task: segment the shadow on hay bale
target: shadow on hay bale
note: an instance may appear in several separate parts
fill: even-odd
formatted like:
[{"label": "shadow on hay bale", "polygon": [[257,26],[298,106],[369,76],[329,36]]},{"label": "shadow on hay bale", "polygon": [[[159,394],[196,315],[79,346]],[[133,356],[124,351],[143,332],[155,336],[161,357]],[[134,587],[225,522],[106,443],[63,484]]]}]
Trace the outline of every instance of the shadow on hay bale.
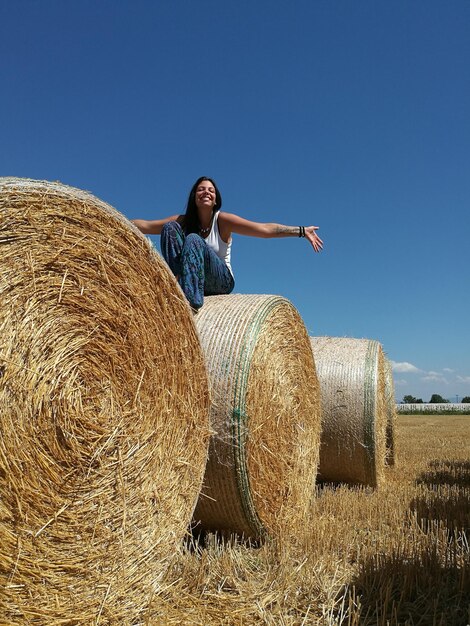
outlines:
[{"label": "shadow on hay bale", "polygon": [[395,466],[396,462],[396,425],[397,417],[395,391],[393,376],[392,364],[389,359],[384,358],[385,393],[385,402],[387,418],[386,437],[386,464],[390,466]]},{"label": "shadow on hay bale", "polygon": [[226,534],[234,533],[256,540],[267,534],[276,536],[285,533],[287,526],[302,523],[310,508],[315,483],[320,431],[320,412],[319,389],[308,334],[297,310],[285,298],[265,295],[234,295],[208,297],[196,320],[211,383],[212,399],[211,422],[213,431],[203,490],[193,518],[204,529]]},{"label": "shadow on hay bale", "polygon": [[322,417],[322,430],[320,452],[319,477],[322,481],[379,486],[383,479],[386,453],[386,432],[387,418],[385,400],[384,356],[381,345],[376,341],[365,339],[322,337],[311,337],[311,343],[321,389]]},{"label": "shadow on hay bale", "polygon": [[209,392],[204,360],[189,307],[172,274],[150,244],[121,214],[88,193],[59,184],[19,179],[0,179],[0,478],[0,552],[1,614],[8,624],[131,624],[142,620],[160,578],[188,527],[202,482],[209,443]]}]

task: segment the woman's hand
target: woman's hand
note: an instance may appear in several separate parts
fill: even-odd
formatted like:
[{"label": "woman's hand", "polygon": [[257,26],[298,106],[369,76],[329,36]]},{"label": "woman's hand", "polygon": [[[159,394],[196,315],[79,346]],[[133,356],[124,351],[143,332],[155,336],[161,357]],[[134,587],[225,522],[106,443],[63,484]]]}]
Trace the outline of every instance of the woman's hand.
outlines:
[{"label": "woman's hand", "polygon": [[315,251],[316,252],[320,252],[323,247],[323,241],[319,237],[315,231],[320,227],[314,226],[305,227],[305,237],[310,243]]}]

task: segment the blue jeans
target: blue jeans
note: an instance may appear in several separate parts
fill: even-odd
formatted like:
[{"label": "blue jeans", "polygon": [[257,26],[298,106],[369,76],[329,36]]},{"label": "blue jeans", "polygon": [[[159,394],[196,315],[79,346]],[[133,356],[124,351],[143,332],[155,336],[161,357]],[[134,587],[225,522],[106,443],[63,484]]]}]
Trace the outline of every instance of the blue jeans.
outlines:
[{"label": "blue jeans", "polygon": [[206,243],[204,239],[195,233],[185,234],[179,222],[170,222],[164,225],[161,234],[161,249],[163,257],[176,277],[190,305],[195,309],[202,307],[204,295],[228,294],[234,289],[234,279],[228,267]]}]

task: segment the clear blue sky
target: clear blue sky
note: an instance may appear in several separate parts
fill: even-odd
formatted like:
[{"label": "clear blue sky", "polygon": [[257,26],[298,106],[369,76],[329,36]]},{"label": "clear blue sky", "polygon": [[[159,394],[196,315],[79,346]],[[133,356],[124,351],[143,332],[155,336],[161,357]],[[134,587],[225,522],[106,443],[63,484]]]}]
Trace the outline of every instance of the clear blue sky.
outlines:
[{"label": "clear blue sky", "polygon": [[235,236],[232,255],[237,292],[281,294],[295,303],[311,335],[366,337],[379,340],[395,366],[396,395],[412,394],[427,401],[434,392],[453,399],[470,394],[470,238],[470,0],[127,0],[0,0],[1,135],[0,175],[55,180],[90,191],[132,219],[159,217],[183,211],[190,187],[199,174],[214,177],[222,192],[224,209],[254,220],[318,226],[326,248],[317,256],[303,239],[263,240]]}]

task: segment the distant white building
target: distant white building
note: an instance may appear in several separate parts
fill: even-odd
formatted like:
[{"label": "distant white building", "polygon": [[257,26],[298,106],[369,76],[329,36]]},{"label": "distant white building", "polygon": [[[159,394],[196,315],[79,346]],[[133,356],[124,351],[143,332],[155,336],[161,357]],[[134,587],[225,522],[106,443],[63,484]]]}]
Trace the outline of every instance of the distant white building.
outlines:
[{"label": "distant white building", "polygon": [[423,411],[432,411],[437,413],[441,413],[449,411],[466,411],[470,410],[470,404],[466,403],[415,403],[411,404],[397,403],[396,408],[397,412],[403,413]]}]

